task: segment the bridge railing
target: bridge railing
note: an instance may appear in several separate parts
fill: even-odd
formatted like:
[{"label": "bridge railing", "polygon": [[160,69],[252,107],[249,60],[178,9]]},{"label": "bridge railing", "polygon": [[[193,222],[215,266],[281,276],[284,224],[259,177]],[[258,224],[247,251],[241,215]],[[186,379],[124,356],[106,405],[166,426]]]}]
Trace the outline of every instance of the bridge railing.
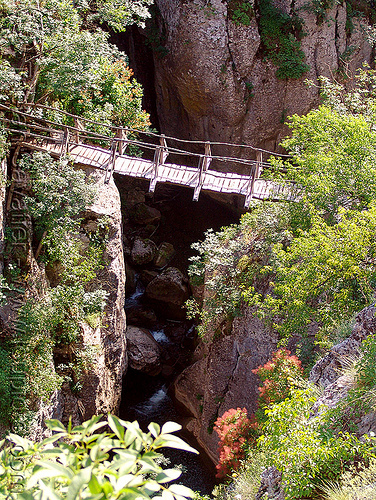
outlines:
[{"label": "bridge railing", "polygon": [[[202,187],[205,174],[214,161],[218,163],[225,163],[226,169],[235,170],[231,167],[238,166],[248,169],[249,181],[245,204],[248,208],[253,195],[255,182],[259,179],[264,168],[270,168],[270,163],[263,160],[265,155],[288,156],[279,154],[249,145],[206,141],[186,140],[127,127],[121,127],[103,123],[69,113],[60,109],[38,104],[26,103],[20,108],[15,109],[0,103],[0,119],[10,132],[24,136],[26,142],[31,139],[35,141],[48,141],[60,146],[60,156],[68,153],[71,146],[82,144],[105,147],[110,150],[110,158],[106,166],[105,182],[108,182],[114,169],[116,157],[125,155],[131,146],[138,148],[153,159],[153,175],[150,185],[150,191],[154,191],[158,178],[158,172],[161,166],[165,163],[168,156],[173,156],[181,159],[182,163],[186,163],[183,157],[189,157],[196,165],[199,171],[197,185],[194,191],[194,200],[197,200]],[[216,155],[212,155],[212,148],[219,146],[233,149],[240,148],[253,153],[255,159]],[[201,153],[184,149],[183,145],[189,145],[202,149]],[[60,122],[47,118],[52,112],[53,116],[61,116]],[[170,143],[182,144],[182,147],[172,147]],[[109,133],[100,133],[95,130],[95,126],[98,130]],[[67,118],[73,125],[66,123]]]}]

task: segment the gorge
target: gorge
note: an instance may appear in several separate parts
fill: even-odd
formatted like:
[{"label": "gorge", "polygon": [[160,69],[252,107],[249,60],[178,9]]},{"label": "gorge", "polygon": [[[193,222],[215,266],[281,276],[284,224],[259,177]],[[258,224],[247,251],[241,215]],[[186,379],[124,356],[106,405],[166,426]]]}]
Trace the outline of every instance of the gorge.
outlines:
[{"label": "gorge", "polygon": [[[374,307],[376,234],[375,111],[375,80],[374,67],[374,1],[288,0],[159,0],[121,4],[130,17],[118,14],[112,2],[98,2],[87,10],[70,2],[52,0],[36,6],[26,3],[19,14],[12,4],[1,6],[0,38],[7,49],[1,48],[0,89],[1,108],[0,243],[0,430],[25,435],[37,443],[45,438],[54,440],[59,427],[45,427],[46,419],[58,419],[63,433],[98,414],[117,414],[122,420],[108,418],[109,427],[125,448],[123,458],[137,453],[136,462],[117,471],[112,474],[97,472],[104,485],[94,484],[93,473],[69,472],[65,479],[31,478],[38,470],[30,458],[20,483],[34,499],[44,487],[56,488],[58,498],[65,498],[75,475],[84,479],[78,491],[90,498],[138,498],[189,499],[190,491],[164,488],[168,478],[154,463],[154,442],[163,441],[163,424],[174,419],[183,425],[182,437],[201,451],[201,459],[167,453],[173,467],[182,462],[187,470],[178,481],[198,491],[196,499],[211,498],[216,464],[218,479],[231,479],[232,485],[216,487],[217,499],[335,499],[326,481],[331,479],[352,500],[365,489],[375,499]],[[50,129],[56,121],[80,145],[87,136],[93,148],[107,148],[116,159],[116,142],[105,142],[103,133],[127,128],[130,154],[138,155],[136,130],[151,130],[191,141],[192,153],[202,154],[194,140],[242,144],[291,155],[272,160],[273,167],[262,173],[263,179],[292,183],[292,199],[252,201],[248,212],[239,196],[201,192],[198,202],[192,202],[192,189],[160,183],[149,193],[149,181],[89,167],[63,154],[48,155],[41,145],[51,136],[69,149],[69,136]],[[9,492],[12,482],[5,451],[0,461],[0,493]],[[117,452],[119,445],[109,451],[89,451],[88,457],[100,467]],[[129,426],[134,439],[127,444],[122,421],[139,421],[141,429]],[[120,488],[126,475],[130,490],[117,497],[105,484]],[[33,132],[26,113],[35,113],[39,137],[31,139]],[[218,154],[239,154],[229,145],[218,146]],[[240,157],[255,160],[256,155],[243,148]],[[64,460],[57,453],[54,459],[61,473]],[[102,437],[83,436],[89,446]],[[211,166],[233,173],[231,165]],[[236,166],[241,174],[250,175],[248,167]],[[162,427],[147,427],[152,419]],[[142,459],[141,448],[152,455]],[[146,468],[145,479],[136,478]]]}]

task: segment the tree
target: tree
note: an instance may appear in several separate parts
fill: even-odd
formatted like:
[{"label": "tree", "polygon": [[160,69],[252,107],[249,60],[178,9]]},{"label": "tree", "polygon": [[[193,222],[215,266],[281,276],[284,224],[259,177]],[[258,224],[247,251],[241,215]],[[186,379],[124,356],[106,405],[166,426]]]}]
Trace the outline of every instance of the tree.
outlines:
[{"label": "tree", "polygon": [[[136,2],[125,0],[117,3],[109,1],[93,2],[89,5],[78,3],[76,7],[68,0],[22,0],[1,3],[0,32],[2,43],[0,51],[1,68],[0,73],[0,82],[4,82],[0,94],[0,99],[15,105],[25,102],[35,102],[49,104],[74,113],[79,112],[90,118],[96,116],[109,123],[146,129],[149,125],[148,116],[142,109],[142,89],[132,77],[132,73],[127,66],[125,54],[108,42],[109,34],[88,20],[102,19],[101,14],[106,13],[106,23],[111,25],[111,19],[122,31],[130,22],[139,21],[148,16],[146,8],[151,0],[140,0]],[[90,10],[91,6],[95,10],[94,14]],[[85,106],[78,106],[85,101]]]}]

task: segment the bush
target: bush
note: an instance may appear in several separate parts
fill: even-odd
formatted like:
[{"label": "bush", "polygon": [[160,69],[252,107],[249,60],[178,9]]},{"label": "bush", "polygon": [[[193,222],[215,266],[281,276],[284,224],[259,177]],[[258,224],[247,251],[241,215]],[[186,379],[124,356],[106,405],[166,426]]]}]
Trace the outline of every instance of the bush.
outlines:
[{"label": "bush", "polygon": [[300,78],[309,70],[309,66],[304,62],[305,58],[304,52],[300,49],[300,38],[304,35],[302,20],[295,15],[290,16],[278,8],[274,6],[271,0],[261,0],[259,7],[260,17],[259,26],[261,39],[267,56],[278,68],[276,74],[277,78],[284,79],[296,79]]},{"label": "bush", "polygon": [[[7,498],[70,500],[78,498],[90,500],[105,499],[111,500],[120,499],[134,500],[151,498],[163,500],[183,500],[195,496],[191,490],[181,485],[169,484],[181,476],[181,471],[177,469],[163,469],[157,462],[162,456],[158,451],[164,447],[176,448],[196,453],[198,452],[172,433],[182,428],[179,424],[168,422],[160,429],[159,424],[151,423],[147,433],[142,432],[137,422],[126,422],[114,416],[109,415],[106,421],[101,421],[101,416],[96,416],[73,429],[70,422],[67,428],[56,420],[47,421],[46,426],[53,432],[52,436],[38,443],[34,443],[15,434],[10,434],[8,438],[0,443],[0,497]],[[97,432],[108,425],[110,431]]]},{"label": "bush", "polygon": [[243,409],[238,408],[226,411],[221,417],[216,420],[214,428],[220,439],[219,450],[220,455],[219,462],[216,467],[218,471],[216,477],[223,478],[232,471],[239,469],[242,459],[244,459],[246,451],[254,439],[254,432],[257,427],[255,420],[247,418],[247,411],[244,407]]},{"label": "bush", "polygon": [[291,354],[287,349],[281,349],[274,353],[271,360],[264,365],[251,371],[258,375],[262,381],[262,385],[259,389],[258,409],[256,413],[257,421],[260,423],[266,420],[265,413],[265,408],[277,403],[281,402],[289,396],[291,390],[302,376],[303,372],[300,360],[296,356]]},{"label": "bush", "polygon": [[266,410],[268,419],[263,428],[263,434],[259,439],[258,444],[267,457],[268,465],[272,465],[282,472],[286,499],[293,500],[304,497],[311,496],[321,488],[326,481],[333,480],[337,478],[354,463],[362,462],[366,463],[372,454],[373,444],[358,440],[355,436],[348,433],[339,433],[335,435],[328,431],[328,423],[325,419],[325,415],[315,418],[310,415],[312,407],[317,398],[312,387],[302,390],[295,390],[291,392],[291,397],[280,403]]}]

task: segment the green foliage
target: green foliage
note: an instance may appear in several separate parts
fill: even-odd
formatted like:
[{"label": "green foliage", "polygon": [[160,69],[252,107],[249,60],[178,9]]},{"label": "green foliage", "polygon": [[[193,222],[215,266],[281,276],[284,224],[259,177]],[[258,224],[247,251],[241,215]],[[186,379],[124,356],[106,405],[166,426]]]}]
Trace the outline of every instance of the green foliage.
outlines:
[{"label": "green foliage", "polygon": [[321,327],[323,332],[350,317],[358,310],[367,305],[372,298],[375,284],[376,270],[372,264],[376,248],[375,232],[376,228],[376,207],[371,207],[368,211],[360,212],[344,209],[338,212],[340,219],[336,225],[330,226],[320,217],[312,217],[312,226],[310,230],[295,238],[286,250],[280,245],[272,246],[272,266],[266,266],[264,270],[273,273],[271,279],[272,290],[265,296],[261,296],[252,286],[244,295],[247,300],[260,308],[259,312],[269,319],[274,318],[273,325],[283,337],[289,337],[293,332],[303,334],[313,320]]},{"label": "green foliage", "polygon": [[0,421],[7,421],[9,413],[9,408],[12,402],[12,393],[14,392],[12,386],[11,372],[12,362],[10,355],[7,351],[0,347],[0,367],[1,365],[0,374]]},{"label": "green foliage", "polygon": [[278,68],[276,74],[277,78],[284,79],[299,79],[309,70],[309,66],[304,62],[305,56],[300,46],[300,39],[304,36],[302,20],[295,14],[290,16],[274,5],[271,0],[261,0],[259,6],[259,12],[260,16],[259,25],[261,39],[266,55]]},{"label": "green foliage", "polygon": [[292,137],[285,140],[282,144],[292,153],[293,159],[288,166],[288,178],[296,182],[304,196],[302,203],[312,203],[317,210],[323,211],[331,216],[332,222],[339,207],[343,207],[360,210],[367,207],[370,202],[376,198],[376,176],[375,161],[376,151],[375,147],[376,133],[369,125],[368,119],[364,116],[338,112],[325,105],[303,117],[293,116],[290,120],[290,127],[293,131]]},{"label": "green foliage", "polygon": [[353,435],[346,433],[341,433],[334,435],[326,431],[326,422],[319,418],[310,418],[310,413],[316,397],[312,387],[305,390],[297,390],[292,392],[291,397],[267,410],[268,419],[263,428],[263,435],[259,440],[259,445],[267,457],[268,464],[276,466],[283,474],[284,490],[287,499],[295,499],[310,496],[321,487],[324,482],[336,478],[353,463],[360,461],[366,462],[372,454],[373,444],[366,442],[360,441]]},{"label": "green foliage", "polygon": [[231,20],[238,26],[250,26],[251,21],[255,15],[254,10],[251,3],[247,0],[230,0],[228,3],[228,15]]},{"label": "green foliage", "polygon": [[80,387],[81,377],[87,368],[80,354],[86,352],[81,344],[82,322],[96,317],[96,328],[100,323],[108,294],[95,283],[97,272],[103,268],[102,256],[105,246],[108,229],[108,221],[98,219],[97,230],[85,235],[89,241],[85,250],[80,241],[80,214],[94,201],[96,192],[90,179],[86,179],[83,171],[76,171],[66,160],[54,161],[46,154],[36,153],[32,156],[24,156],[19,163],[30,175],[30,196],[26,197],[27,206],[34,219],[36,230],[41,234],[45,249],[42,257],[46,264],[47,274],[52,273],[54,281],[53,286],[40,292],[37,299],[32,293],[19,310],[15,336],[3,348],[11,354],[18,371],[25,373],[23,387],[18,397],[19,405],[5,407],[1,416],[4,422],[19,422],[23,414],[36,409],[39,401],[47,401],[55,390],[61,386],[65,372],[55,373],[53,362],[53,350],[56,345],[68,345],[71,363],[69,372],[76,389]]},{"label": "green foliage", "polygon": [[364,467],[355,466],[351,468],[341,476],[337,482],[331,482],[324,486],[325,496],[325,500],[352,500],[356,498],[358,500],[373,500],[375,493],[376,471],[376,459],[372,458],[368,466]]},{"label": "green foliage", "polygon": [[322,23],[326,18],[328,10],[341,3],[341,0],[310,0],[302,7],[316,14],[319,23]]},{"label": "green foliage", "polygon": [[[0,493],[2,497],[10,498],[67,500],[76,498],[92,500],[101,499],[113,500],[118,499],[136,500],[142,498],[181,500],[193,497],[193,492],[184,486],[170,483],[180,477],[181,471],[177,469],[164,469],[157,463],[161,455],[158,451],[164,447],[176,448],[196,453],[196,451],[172,433],[182,428],[179,424],[168,422],[160,429],[159,424],[151,423],[147,433],[142,432],[137,422],[127,422],[109,414],[106,421],[101,421],[101,416],[97,416],[74,428],[69,424],[67,428],[56,419],[45,422],[54,435],[38,443],[34,443],[15,434],[10,434],[6,441],[1,442],[0,461]],[[102,431],[107,424],[110,431]]]},{"label": "green foliage", "polygon": [[32,156],[23,156],[19,163],[20,168],[29,173],[32,185],[33,196],[25,198],[29,213],[34,218],[37,229],[42,229],[48,233],[54,232],[56,234],[55,228],[59,228],[63,234],[77,230],[80,222],[78,216],[85,208],[94,202],[96,192],[90,180],[86,183],[84,170],[75,170],[72,164],[66,159],[55,161],[46,153],[35,152]]},{"label": "green foliage", "polygon": [[265,274],[260,273],[268,260],[272,243],[281,243],[285,245],[292,238],[288,228],[288,215],[284,206],[270,203],[243,216],[239,225],[225,228],[218,232],[208,231],[203,242],[196,243],[192,246],[200,255],[191,258],[191,264],[189,268],[189,275],[193,285],[205,284],[205,300],[203,304],[198,304],[193,300],[188,301],[187,307],[189,316],[201,319],[197,330],[201,336],[208,338],[214,334],[218,326],[226,319],[232,318],[240,312],[243,292],[253,285],[257,285],[257,289],[264,289]]},{"label": "green foliage", "polygon": [[[0,24],[0,36],[2,40],[0,80],[5,82],[1,87],[0,99],[16,104],[23,101],[36,100],[40,103],[46,103],[74,113],[80,113],[88,118],[100,119],[106,123],[146,129],[149,125],[148,116],[142,109],[142,89],[132,78],[132,73],[126,65],[125,55],[108,42],[109,34],[93,25],[93,18],[101,19],[117,30],[124,29],[129,22],[138,21],[149,16],[146,9],[151,0],[125,1],[114,2],[110,0],[74,4],[67,0],[46,0],[42,3],[31,0],[23,0],[17,3],[12,1],[4,4]],[[88,15],[89,10],[95,14]]]}]

